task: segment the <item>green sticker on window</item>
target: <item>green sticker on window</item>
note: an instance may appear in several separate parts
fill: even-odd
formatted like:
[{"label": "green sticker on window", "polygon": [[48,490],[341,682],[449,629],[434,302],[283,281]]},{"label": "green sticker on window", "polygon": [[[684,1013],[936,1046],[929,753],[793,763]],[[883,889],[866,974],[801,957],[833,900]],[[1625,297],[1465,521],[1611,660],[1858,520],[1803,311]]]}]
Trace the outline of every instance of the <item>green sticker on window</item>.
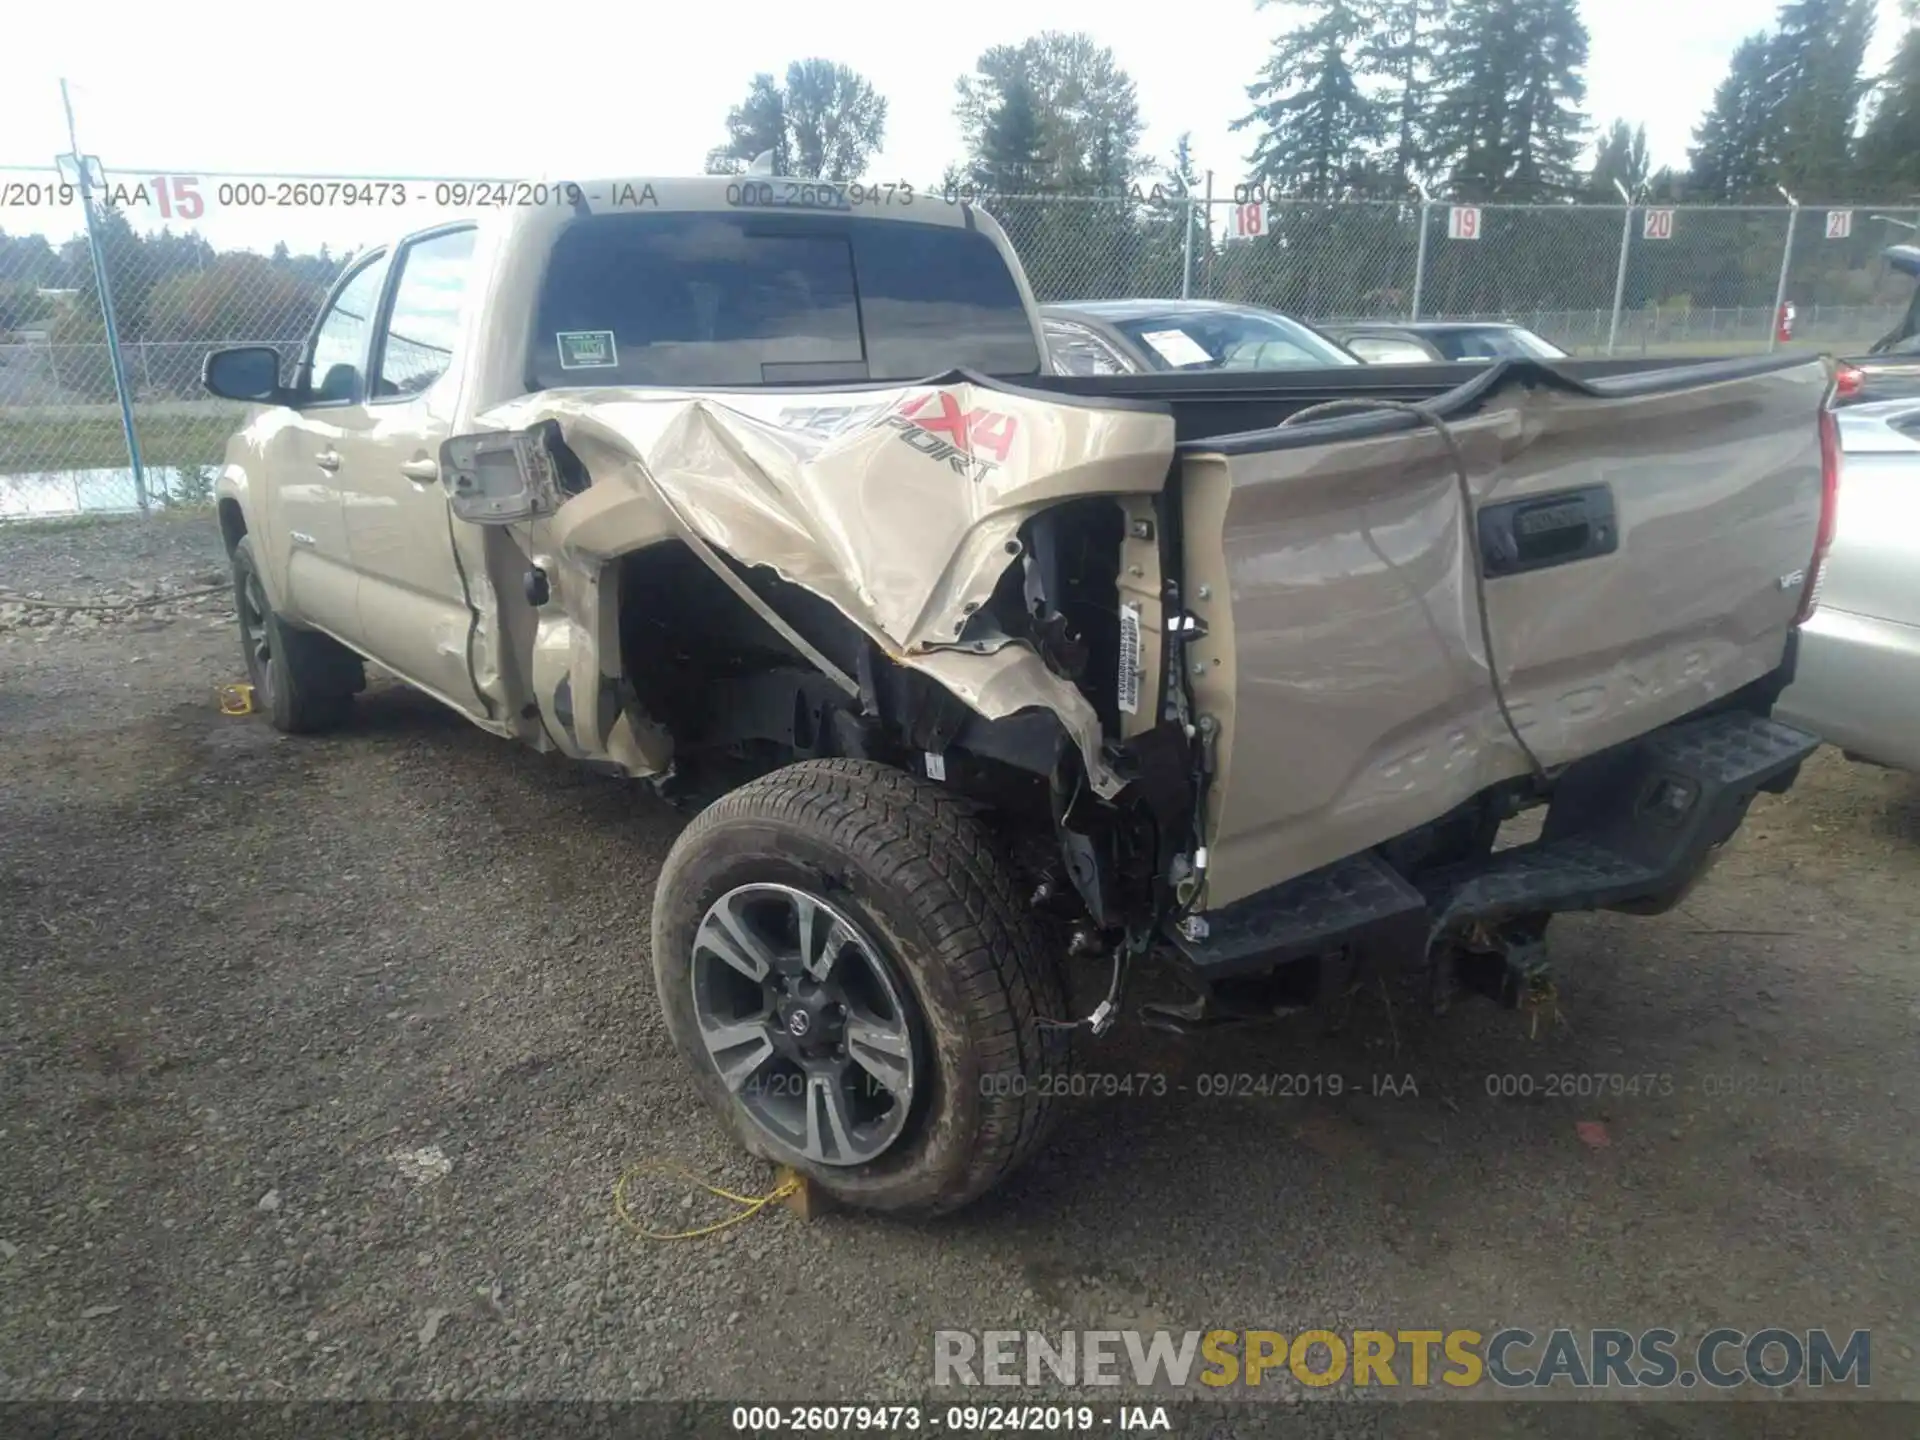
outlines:
[{"label": "green sticker on window", "polygon": [[563,369],[616,367],[618,363],[614,333],[610,331],[557,332],[557,340],[560,363]]}]

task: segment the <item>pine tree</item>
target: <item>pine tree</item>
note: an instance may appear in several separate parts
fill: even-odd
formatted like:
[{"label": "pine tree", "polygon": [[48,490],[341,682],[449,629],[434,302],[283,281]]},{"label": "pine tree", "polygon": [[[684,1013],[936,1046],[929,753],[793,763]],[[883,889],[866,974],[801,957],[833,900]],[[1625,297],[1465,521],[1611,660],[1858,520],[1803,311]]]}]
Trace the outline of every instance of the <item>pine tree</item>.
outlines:
[{"label": "pine tree", "polygon": [[1616,119],[1598,147],[1587,187],[1587,198],[1597,203],[1618,203],[1619,195],[1614,182],[1637,199],[1641,189],[1649,180],[1651,170],[1644,124],[1631,128],[1624,119]]},{"label": "pine tree", "polygon": [[1441,34],[1436,63],[1437,98],[1433,127],[1435,156],[1448,163],[1455,195],[1472,199],[1530,201],[1571,196],[1581,184],[1578,168],[1586,125],[1583,113],[1588,36],[1574,0],[1463,0],[1453,10]]},{"label": "pine tree", "polygon": [[973,184],[995,194],[1019,194],[1032,189],[1042,181],[1044,146],[1038,100],[1031,81],[1023,70],[1008,73],[990,109],[982,117],[969,168]]},{"label": "pine tree", "polygon": [[1303,197],[1329,199],[1363,193],[1375,187],[1374,153],[1386,130],[1382,104],[1363,89],[1356,65],[1360,43],[1374,30],[1371,10],[1354,0],[1294,0],[1312,13],[1305,23],[1278,37],[1258,80],[1247,91],[1256,108],[1232,124],[1235,130],[1257,127],[1255,146],[1249,158],[1253,180]]},{"label": "pine tree", "polygon": [[1780,8],[1772,50],[1771,82],[1782,97],[1778,108],[1779,142],[1776,182],[1801,198],[1838,198],[1845,195],[1851,169],[1851,143],[1859,108],[1869,86],[1861,70],[1874,25],[1872,0],[1792,0]]},{"label": "pine tree", "polygon": [[1511,114],[1515,167],[1512,184],[1517,198],[1563,198],[1573,196],[1581,180],[1577,167],[1585,148],[1587,124],[1582,108],[1586,97],[1584,70],[1588,58],[1589,34],[1580,18],[1576,0],[1525,0],[1515,7],[1522,18],[1519,88]]},{"label": "pine tree", "polygon": [[1903,7],[1909,26],[1882,80],[1869,121],[1858,145],[1858,171],[1865,186],[1884,198],[1907,203],[1920,198],[1920,28],[1913,23],[1920,17],[1920,8],[1911,1]]},{"label": "pine tree", "polygon": [[1690,192],[1706,201],[1739,201],[1770,197],[1778,168],[1780,94],[1775,83],[1772,37],[1763,31],[1745,38],[1733,53],[1727,73],[1717,87],[1708,112],[1694,132],[1694,145],[1690,151]]},{"label": "pine tree", "polygon": [[1433,101],[1433,52],[1446,7],[1445,0],[1373,0],[1372,32],[1359,48],[1358,67],[1365,76],[1382,82],[1378,97],[1389,133],[1380,168],[1392,176],[1392,191],[1402,193],[1430,177],[1430,117]]}]

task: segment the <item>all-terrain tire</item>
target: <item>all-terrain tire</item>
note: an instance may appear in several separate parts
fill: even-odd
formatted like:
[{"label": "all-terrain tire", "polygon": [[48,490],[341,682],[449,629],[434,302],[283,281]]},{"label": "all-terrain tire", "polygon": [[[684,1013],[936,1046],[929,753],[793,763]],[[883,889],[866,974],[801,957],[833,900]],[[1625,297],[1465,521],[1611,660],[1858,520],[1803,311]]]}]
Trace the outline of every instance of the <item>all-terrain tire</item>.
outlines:
[{"label": "all-terrain tire", "polygon": [[[658,994],[674,1043],[693,1068],[698,1089],[751,1153],[805,1172],[825,1193],[850,1206],[883,1211],[929,1213],[954,1210],[981,1196],[1029,1158],[1046,1135],[1069,1059],[1068,1031],[1038,1022],[1063,1018],[1062,976],[1042,946],[1009,866],[992,836],[958,799],[929,782],[880,764],[834,758],[793,764],[735,790],[698,815],[676,841],[659,877],[652,919],[652,957]],[[755,1123],[728,1088],[700,1038],[692,980],[695,935],[710,906],[737,886],[786,884],[830,898],[875,939],[909,989],[923,1021],[925,1083],[917,1084],[905,1131],[873,1161],[851,1166],[812,1163]]]},{"label": "all-terrain tire", "polygon": [[236,610],[240,624],[243,653],[256,706],[276,729],[286,733],[315,733],[340,724],[350,713],[352,696],[365,688],[365,669],[359,657],[325,634],[292,626],[273,612],[261,579],[251,536],[241,536],[231,556]]}]

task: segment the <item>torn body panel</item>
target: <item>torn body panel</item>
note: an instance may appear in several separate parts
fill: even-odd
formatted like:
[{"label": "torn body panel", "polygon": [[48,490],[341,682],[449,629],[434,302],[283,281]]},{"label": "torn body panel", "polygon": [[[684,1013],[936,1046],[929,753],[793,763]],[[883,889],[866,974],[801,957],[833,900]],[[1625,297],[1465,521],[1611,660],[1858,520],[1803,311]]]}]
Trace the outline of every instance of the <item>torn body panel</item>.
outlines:
[{"label": "torn body panel", "polygon": [[[1496,376],[1450,423],[1468,467],[1465,497],[1443,437],[1400,416],[1339,427],[1312,425],[1181,447],[1189,519],[1185,565],[1192,606],[1208,625],[1189,666],[1197,710],[1217,718],[1219,762],[1209,796],[1213,853],[1206,907],[1221,906],[1412,830],[1531,767],[1501,713],[1479,620],[1480,593],[1508,712],[1528,747],[1550,772],[1720,701],[1778,668],[1787,649],[1819,523],[1821,462],[1815,418],[1829,383],[1825,363],[1813,360],[1746,375],[1672,376],[1666,388],[1531,383],[1531,375]],[[1498,535],[1488,520],[1514,517]]]},{"label": "torn body panel", "polygon": [[[531,659],[533,695],[555,745],[573,755],[611,760],[632,774],[656,773],[671,755],[665,739],[598,698],[621,680],[617,598],[607,583],[608,567],[622,557],[678,538],[736,575],[721,577],[775,628],[783,627],[737,576],[761,567],[829,604],[896,664],[928,675],[981,716],[994,720],[1036,707],[1052,712],[1076,745],[1097,793],[1111,797],[1123,786],[1104,755],[1100,716],[1085,694],[994,621],[987,604],[1022,550],[1021,527],[1044,509],[1085,496],[1152,496],[1166,484],[1173,445],[1173,418],[1154,406],[1070,402],[955,377],[923,384],[822,394],[551,391],[522,398],[479,417],[500,435],[449,441],[447,475],[456,513],[502,531],[551,587]],[[575,495],[534,433],[549,422],[585,475]],[[489,471],[512,463],[524,477],[525,495],[508,495]],[[807,643],[787,626],[785,636],[806,654]]]}]

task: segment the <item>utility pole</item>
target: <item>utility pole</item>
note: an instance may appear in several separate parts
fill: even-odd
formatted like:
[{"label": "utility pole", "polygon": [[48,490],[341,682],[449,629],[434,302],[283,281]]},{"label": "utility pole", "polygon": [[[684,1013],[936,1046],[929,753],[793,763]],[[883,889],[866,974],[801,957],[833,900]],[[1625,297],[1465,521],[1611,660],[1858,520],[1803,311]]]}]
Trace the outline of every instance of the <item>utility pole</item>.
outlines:
[{"label": "utility pole", "polygon": [[90,165],[78,148],[75,120],[67,82],[63,77],[60,86],[71,150],[65,158],[71,162],[82,202],[89,247],[127,451],[133,475],[137,503],[142,513],[149,510],[149,498],[133,415],[131,395],[119,344],[108,271],[99,235],[93,200],[90,170],[98,171],[97,156]]},{"label": "utility pole", "polygon": [[1612,182],[1626,206],[1622,227],[1608,341],[1606,353],[1609,358],[1614,355],[1623,302],[1629,257],[1630,233],[1635,201],[1621,181],[1616,177]]}]

